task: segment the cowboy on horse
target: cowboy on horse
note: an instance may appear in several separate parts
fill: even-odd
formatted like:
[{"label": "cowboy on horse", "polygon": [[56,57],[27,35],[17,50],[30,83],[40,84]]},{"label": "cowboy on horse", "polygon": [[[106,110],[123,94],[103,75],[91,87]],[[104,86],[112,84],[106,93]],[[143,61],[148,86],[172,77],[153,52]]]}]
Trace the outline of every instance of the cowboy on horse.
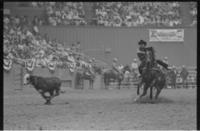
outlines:
[{"label": "cowboy on horse", "polygon": [[[140,46],[137,51],[137,53],[138,57],[141,62],[138,68],[139,68],[139,71],[140,75],[141,75],[146,63],[147,57],[148,50],[149,51],[154,50],[153,47],[145,47],[147,46],[147,42],[143,40],[140,40],[138,43],[139,47]],[[151,66],[156,66],[158,64],[162,66],[163,67],[168,70],[168,64],[167,64],[164,62],[160,60],[155,60],[155,63]]]},{"label": "cowboy on horse", "polygon": [[157,99],[157,98],[161,91],[165,86],[166,81],[165,76],[161,69],[157,66],[160,65],[166,69],[168,70],[168,65],[162,61],[160,60],[156,60],[155,57],[155,52],[153,47],[146,47],[147,43],[145,41],[141,40],[140,40],[138,44],[140,45],[139,50],[138,48],[137,54],[141,63],[139,66],[139,72],[142,78],[138,86],[137,93],[139,96],[139,90],[140,86],[144,84],[143,93],[143,94],[136,98],[135,101],[137,101],[137,99],[142,97],[145,95],[146,95],[147,90],[150,86],[150,99],[152,99],[152,90],[154,86],[157,90],[157,94],[156,92],[155,98]]},{"label": "cowboy on horse", "polygon": [[88,75],[94,74],[94,71],[92,69],[92,60],[89,60],[89,63],[86,67],[86,72],[90,74]]},{"label": "cowboy on horse", "polygon": [[117,64],[118,60],[119,59],[115,58],[113,59],[112,68],[113,72],[116,74],[120,73],[119,68]]}]

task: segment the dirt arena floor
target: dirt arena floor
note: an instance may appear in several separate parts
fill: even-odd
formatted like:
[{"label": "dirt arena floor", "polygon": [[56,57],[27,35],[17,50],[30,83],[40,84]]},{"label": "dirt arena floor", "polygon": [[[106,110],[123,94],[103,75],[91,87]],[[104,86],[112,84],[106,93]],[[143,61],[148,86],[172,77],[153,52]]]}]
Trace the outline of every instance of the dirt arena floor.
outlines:
[{"label": "dirt arena floor", "polygon": [[146,97],[139,102],[135,103],[132,102],[131,98],[136,96],[136,89],[125,89],[117,90],[119,89],[105,90],[101,89],[87,90],[89,89],[80,90],[67,89],[66,93],[59,96],[52,100],[53,105],[44,105],[44,101],[38,93],[32,88],[27,87],[21,91],[10,91],[4,92],[4,129],[20,130],[22,129],[26,130],[41,129],[55,129],[53,130],[63,129],[70,130],[75,129],[86,130],[90,129],[93,130],[97,129],[106,130],[110,129],[117,130],[140,129],[145,130],[149,129],[153,130],[155,129],[164,130],[164,129],[171,130],[173,129],[196,130],[196,89],[166,89],[162,90],[159,100],[151,102]]}]

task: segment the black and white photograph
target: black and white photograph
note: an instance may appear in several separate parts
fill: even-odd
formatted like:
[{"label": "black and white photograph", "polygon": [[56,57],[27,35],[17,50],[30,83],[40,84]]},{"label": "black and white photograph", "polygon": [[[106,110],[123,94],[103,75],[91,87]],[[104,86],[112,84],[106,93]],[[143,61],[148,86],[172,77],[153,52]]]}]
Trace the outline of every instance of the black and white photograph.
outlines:
[{"label": "black and white photograph", "polygon": [[176,1],[160,2],[162,1],[112,2],[108,2],[104,1],[100,2],[68,2],[43,1],[31,2],[9,2],[3,1],[3,129],[6,130],[197,130],[197,6],[197,2],[193,1],[182,2]]}]

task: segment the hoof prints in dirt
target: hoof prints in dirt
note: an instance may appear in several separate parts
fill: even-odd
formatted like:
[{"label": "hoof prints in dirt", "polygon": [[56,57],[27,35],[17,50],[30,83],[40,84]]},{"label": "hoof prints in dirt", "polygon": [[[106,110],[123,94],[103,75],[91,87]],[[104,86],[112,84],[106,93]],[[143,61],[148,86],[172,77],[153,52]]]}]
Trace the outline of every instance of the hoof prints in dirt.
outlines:
[{"label": "hoof prints in dirt", "polygon": [[9,107],[12,106],[10,107],[15,106],[20,106],[18,105],[23,106],[33,106],[38,107],[47,106],[60,105],[67,105],[71,103],[68,102],[65,102],[61,103],[52,103],[48,104],[42,103],[34,103],[20,104],[16,104],[8,105]]},{"label": "hoof prints in dirt", "polygon": [[[110,129],[120,129],[124,130],[129,129],[143,129],[141,130],[150,129],[154,130],[157,129],[161,129],[165,130],[169,129],[182,129],[187,130],[196,128],[196,90],[166,90],[165,93],[156,100],[152,100],[154,104],[150,103],[151,101],[148,95],[137,102],[133,102],[131,99],[136,97],[136,93],[132,95],[133,93],[128,90],[122,90],[119,92],[114,90],[106,92],[97,90],[93,92],[89,91],[85,92],[80,95],[80,91],[70,93],[52,101],[53,105],[44,105],[44,101],[36,96],[32,99],[34,97],[10,97],[5,99],[4,106],[5,104],[4,117],[5,118],[4,125],[5,129],[21,129],[50,130],[67,129],[72,130],[79,129],[103,129],[101,130]],[[70,104],[67,102],[68,100]]]},{"label": "hoof prints in dirt", "polygon": [[141,99],[137,101],[132,102],[134,103],[138,103],[145,104],[149,104],[147,103],[152,104],[165,103],[173,103],[174,101],[167,98],[162,97],[157,99],[157,100],[154,99],[152,100],[146,97],[146,98]]}]

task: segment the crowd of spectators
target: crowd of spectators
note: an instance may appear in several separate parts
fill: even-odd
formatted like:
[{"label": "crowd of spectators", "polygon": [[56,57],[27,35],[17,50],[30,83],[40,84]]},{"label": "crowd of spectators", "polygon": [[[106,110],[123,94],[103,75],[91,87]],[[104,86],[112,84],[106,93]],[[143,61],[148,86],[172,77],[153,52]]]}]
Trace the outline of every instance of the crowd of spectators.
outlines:
[{"label": "crowd of spectators", "polygon": [[173,26],[179,25],[182,23],[180,13],[180,6],[179,2],[97,2],[94,6],[95,14],[97,22],[96,21],[97,25],[112,26],[120,27],[121,26],[129,26],[127,27],[143,25],[141,26],[148,25],[152,25]]},{"label": "crowd of spectators", "polygon": [[192,26],[197,24],[197,2],[190,2],[190,8],[191,6],[190,10],[190,14],[192,15],[192,25],[191,23]]},{"label": "crowd of spectators", "polygon": [[[4,15],[4,35],[3,33],[4,39],[4,57],[7,58],[8,56],[12,56],[12,58],[16,58],[24,60],[28,60],[34,58],[39,61],[44,61],[48,62],[53,61],[57,61],[71,63],[75,64],[77,60],[82,61],[88,61],[83,54],[80,53],[80,42],[78,42],[74,44],[73,43],[71,47],[64,47],[64,45],[60,42],[59,42],[55,39],[51,39],[45,34],[46,35],[41,35],[37,27],[37,25],[33,24],[35,22],[30,22],[26,16],[21,17],[17,16]],[[44,62],[40,64],[45,64]]]},{"label": "crowd of spectators", "polygon": [[[16,57],[20,57],[22,58],[26,57],[30,57],[30,53],[29,48],[32,49],[32,47],[30,44],[34,37],[35,36],[39,33],[38,30],[37,26],[32,24],[28,19],[26,16],[12,16],[6,15],[8,16],[4,16],[4,53],[5,55],[10,52]],[[23,54],[25,55],[22,55]]]},{"label": "crowd of spectators", "polygon": [[[151,26],[156,26],[173,27],[177,26],[182,25],[182,19],[180,2],[99,2],[91,3],[91,7],[94,14],[92,17],[86,17],[85,8],[88,6],[84,6],[85,2],[31,2],[31,6],[35,8],[45,8],[45,16],[46,14],[45,20],[37,19],[40,20],[40,24],[49,24],[54,26],[61,25],[88,25],[92,24],[105,26],[110,27],[122,27],[120,26],[128,27]],[[190,2],[190,6],[191,8],[190,12],[193,20],[191,25],[196,25],[197,21],[197,2]],[[91,19],[95,21],[91,23]],[[91,18],[90,20],[86,18]]]},{"label": "crowd of spectators", "polygon": [[83,2],[32,2],[32,6],[35,7],[41,8],[41,7],[45,8],[45,12],[46,18],[47,23],[54,26],[61,25],[83,25],[87,24],[86,20],[85,19],[85,13],[83,5]]}]

